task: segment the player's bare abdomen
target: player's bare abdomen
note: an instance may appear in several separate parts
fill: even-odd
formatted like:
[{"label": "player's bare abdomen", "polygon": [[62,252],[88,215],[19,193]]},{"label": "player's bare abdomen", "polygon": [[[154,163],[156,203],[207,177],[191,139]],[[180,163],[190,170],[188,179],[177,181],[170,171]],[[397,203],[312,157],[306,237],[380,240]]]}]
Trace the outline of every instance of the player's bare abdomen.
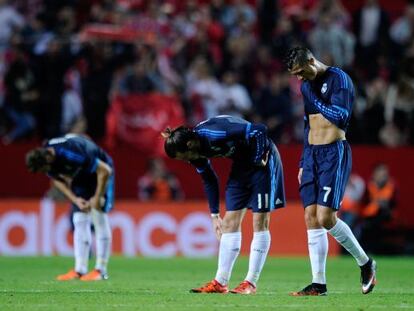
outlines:
[{"label": "player's bare abdomen", "polygon": [[333,142],[346,139],[344,130],[340,129],[335,125],[325,118],[324,118],[322,114],[310,114],[309,119],[310,129],[308,138],[309,144],[316,145],[320,145],[333,143]]}]

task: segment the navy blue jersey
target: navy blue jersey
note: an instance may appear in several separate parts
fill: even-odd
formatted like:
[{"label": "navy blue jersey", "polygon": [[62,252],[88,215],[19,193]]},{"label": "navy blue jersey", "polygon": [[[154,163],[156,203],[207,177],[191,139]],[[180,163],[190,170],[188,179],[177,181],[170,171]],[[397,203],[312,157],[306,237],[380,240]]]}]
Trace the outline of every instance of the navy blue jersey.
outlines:
[{"label": "navy blue jersey", "polygon": [[259,164],[263,156],[264,152],[268,150],[270,146],[270,142],[267,137],[267,128],[262,124],[254,124],[240,118],[224,115],[211,118],[198,124],[193,130],[199,137],[201,141],[201,154],[207,158],[218,157],[225,157],[237,160],[248,162],[255,164]]},{"label": "navy blue jersey", "polygon": [[[305,116],[304,118],[305,124],[304,143],[306,148],[308,144],[309,122],[309,115],[314,114],[321,114],[328,120],[346,132],[351,117],[354,99],[355,97],[353,84],[351,78],[343,71],[336,67],[329,67],[324,73],[312,81],[304,81],[301,87],[301,91],[303,95],[305,108]],[[301,160],[300,167],[302,167],[302,158]]]},{"label": "navy blue jersey", "polygon": [[90,140],[82,136],[71,134],[61,137],[50,139],[45,145],[45,147],[53,148],[55,152],[55,159],[52,165],[52,167],[48,175],[53,178],[61,180],[60,175],[67,176],[73,178],[77,178],[80,176],[86,176],[94,174],[96,171],[98,159],[104,162],[112,167],[113,165],[111,157],[103,151],[103,150]]},{"label": "navy blue jersey", "polygon": [[219,209],[219,191],[218,180],[216,175],[210,164],[209,158],[218,157],[222,157],[229,158],[236,162],[244,163],[253,166],[260,165],[265,153],[270,150],[273,143],[267,138],[266,127],[262,124],[254,124],[237,117],[227,116],[217,116],[202,122],[196,126],[193,130],[199,138],[201,143],[201,149],[200,154],[204,157],[190,162],[196,167],[197,172],[201,174],[208,199],[211,212],[217,213]]},{"label": "navy blue jersey", "polygon": [[324,117],[337,126],[337,127],[346,131],[350,120],[354,98],[354,89],[352,81],[346,73],[340,69],[335,67],[329,67],[323,74],[312,81],[306,81],[302,83],[301,91],[304,97],[305,109],[305,115],[321,113]]}]

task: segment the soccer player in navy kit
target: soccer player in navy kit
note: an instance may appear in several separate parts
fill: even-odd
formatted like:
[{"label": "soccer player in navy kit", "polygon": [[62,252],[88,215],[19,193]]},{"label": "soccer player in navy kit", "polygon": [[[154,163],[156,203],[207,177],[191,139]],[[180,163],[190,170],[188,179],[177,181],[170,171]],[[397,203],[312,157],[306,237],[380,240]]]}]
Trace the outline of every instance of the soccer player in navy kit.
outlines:
[{"label": "soccer player in navy kit", "polygon": [[297,47],[290,50],[286,59],[286,63],[290,73],[302,81],[301,90],[304,99],[305,111],[305,124],[304,147],[300,165],[298,177],[302,202],[305,209],[305,220],[307,228],[309,253],[313,278],[312,283],[300,291],[291,293],[292,296],[327,295],[325,270],[328,247],[327,231],[331,234],[356,260],[361,269],[362,294],[367,294],[371,292],[376,283],[376,262],[367,256],[354,236],[348,225],[335,216],[339,210],[351,169],[352,163],[351,149],[346,140],[345,135],[351,115],[354,98],[354,90],[352,81],[348,75],[340,69],[335,67],[330,67],[317,60],[307,48]]},{"label": "soccer player in navy kit", "polygon": [[[55,186],[72,202],[74,230],[74,244],[75,268],[64,274],[58,276],[57,280],[64,281],[78,279],[85,281],[107,280],[107,265],[110,254],[112,237],[107,214],[113,207],[114,193],[114,170],[112,158],[88,138],[77,135],[69,134],[65,136],[51,139],[42,147],[31,150],[26,157],[26,163],[29,171],[46,173],[52,179]],[[96,262],[95,269],[88,273],[88,262],[91,244],[91,221],[94,225],[96,240]]]},{"label": "soccer player in navy kit", "polygon": [[[279,154],[274,144],[267,136],[265,126],[261,124],[254,124],[239,118],[228,116],[217,116],[202,122],[192,129],[182,126],[173,130],[168,129],[162,134],[166,138],[165,145],[165,150],[168,156],[175,159],[187,161],[193,165],[201,176],[208,199],[214,229],[220,242],[217,274],[214,280],[199,288],[192,289],[191,292],[200,293],[227,293],[232,269],[241,247],[241,224],[247,208],[252,209],[253,215],[253,227],[254,235],[251,245],[249,264],[249,269],[245,280],[230,292],[237,294],[252,294],[256,292],[256,285],[269,250],[271,238],[269,230],[270,212],[275,209],[283,207],[285,203],[282,166]],[[226,212],[222,220],[219,213],[219,191],[218,180],[208,158],[225,157],[233,160],[231,171],[227,182],[225,199],[226,207]]]}]

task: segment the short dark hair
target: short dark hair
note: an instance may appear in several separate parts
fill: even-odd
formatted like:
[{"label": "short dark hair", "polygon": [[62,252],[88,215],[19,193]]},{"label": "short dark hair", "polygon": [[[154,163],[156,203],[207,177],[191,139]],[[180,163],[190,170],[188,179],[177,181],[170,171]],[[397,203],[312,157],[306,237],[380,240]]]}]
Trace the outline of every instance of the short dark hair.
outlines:
[{"label": "short dark hair", "polygon": [[183,153],[189,150],[187,143],[192,140],[197,140],[197,135],[189,127],[183,126],[173,129],[167,128],[161,135],[166,139],[164,143],[164,148],[167,155],[171,158],[175,158],[178,151],[179,152]]},{"label": "short dark hair", "polygon": [[50,156],[50,151],[45,148],[37,148],[30,151],[26,154],[26,165],[31,172],[38,172],[44,167],[49,164],[48,161],[48,156]]},{"label": "short dark hair", "polygon": [[290,70],[297,64],[302,65],[300,66],[305,65],[307,61],[308,61],[313,57],[314,57],[312,53],[308,48],[299,46],[297,47],[291,48],[287,53],[285,58],[284,61],[288,69]]}]

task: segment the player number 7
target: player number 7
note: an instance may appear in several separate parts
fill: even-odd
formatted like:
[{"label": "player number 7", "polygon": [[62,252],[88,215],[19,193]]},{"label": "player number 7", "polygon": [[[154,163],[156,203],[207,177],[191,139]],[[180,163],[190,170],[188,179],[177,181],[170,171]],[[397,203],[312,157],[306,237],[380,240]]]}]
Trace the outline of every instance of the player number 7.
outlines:
[{"label": "player number 7", "polygon": [[329,187],[325,186],[324,188],[323,186],[323,190],[327,191],[326,192],[323,199],[323,202],[327,202],[328,195],[329,195],[331,191],[331,187]]}]

